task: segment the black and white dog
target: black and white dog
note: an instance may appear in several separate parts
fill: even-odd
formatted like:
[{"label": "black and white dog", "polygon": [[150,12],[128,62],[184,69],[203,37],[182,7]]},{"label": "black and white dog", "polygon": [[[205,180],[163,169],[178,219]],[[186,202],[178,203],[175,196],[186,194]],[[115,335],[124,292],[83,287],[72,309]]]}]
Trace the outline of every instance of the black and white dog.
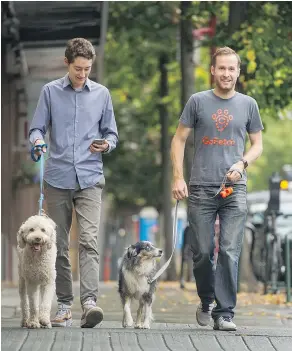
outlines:
[{"label": "black and white dog", "polygon": [[[150,283],[147,281],[154,276],[157,270],[156,267],[157,259],[162,256],[163,252],[162,250],[155,247],[148,241],[141,241],[133,245],[131,245],[123,257],[119,272],[119,287],[118,291],[120,295],[123,307],[123,327],[129,327],[133,326],[133,320],[130,307],[132,299],[135,299],[139,301],[139,306],[137,312],[137,316],[135,328],[144,329],[150,329],[150,324],[153,318],[152,315],[152,303],[154,298],[154,294],[156,287],[157,279]],[[142,314],[144,309],[145,311],[145,317],[142,322]]]}]

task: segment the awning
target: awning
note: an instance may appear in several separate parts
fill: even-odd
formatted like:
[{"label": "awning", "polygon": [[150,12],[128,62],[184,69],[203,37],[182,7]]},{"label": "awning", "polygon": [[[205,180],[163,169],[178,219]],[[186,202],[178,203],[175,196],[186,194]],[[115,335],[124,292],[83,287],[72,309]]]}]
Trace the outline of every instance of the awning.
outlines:
[{"label": "awning", "polygon": [[10,2],[14,8],[16,17],[19,21],[19,30],[20,40],[24,48],[60,47],[64,47],[69,39],[76,37],[82,37],[88,39],[95,45],[99,45],[101,28],[102,5],[103,1],[41,1],[14,1]]}]

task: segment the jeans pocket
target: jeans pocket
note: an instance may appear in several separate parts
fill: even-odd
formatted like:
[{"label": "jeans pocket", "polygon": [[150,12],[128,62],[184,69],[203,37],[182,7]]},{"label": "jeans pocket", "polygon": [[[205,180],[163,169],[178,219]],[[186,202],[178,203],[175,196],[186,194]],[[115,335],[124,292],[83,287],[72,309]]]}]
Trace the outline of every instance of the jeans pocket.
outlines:
[{"label": "jeans pocket", "polygon": [[204,203],[205,202],[209,200],[214,200],[214,199],[216,192],[217,191],[214,192],[212,187],[208,187],[199,185],[192,185],[190,188],[189,201],[189,205],[192,206],[196,206],[201,205],[203,199]]}]

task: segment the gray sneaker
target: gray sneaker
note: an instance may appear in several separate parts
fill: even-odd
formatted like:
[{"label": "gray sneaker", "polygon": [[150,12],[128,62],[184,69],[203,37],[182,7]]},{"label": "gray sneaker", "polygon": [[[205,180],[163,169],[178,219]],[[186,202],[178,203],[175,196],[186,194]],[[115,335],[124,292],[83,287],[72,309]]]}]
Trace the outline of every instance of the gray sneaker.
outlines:
[{"label": "gray sneaker", "polygon": [[71,326],[73,321],[72,319],[71,306],[66,305],[64,304],[58,303],[58,309],[55,316],[53,320],[51,320],[52,327],[69,327]]},{"label": "gray sneaker", "polygon": [[222,316],[220,317],[214,321],[214,325],[213,329],[215,330],[230,331],[236,331],[237,328],[234,322],[233,322],[231,317],[228,317]]},{"label": "gray sneaker", "polygon": [[214,307],[214,303],[205,305],[202,305],[202,303],[200,303],[197,309],[196,313],[196,317],[197,321],[200,326],[206,326],[210,325],[212,320],[211,315],[212,311]]},{"label": "gray sneaker", "polygon": [[92,328],[96,326],[98,324],[102,322],[103,318],[103,312],[101,308],[97,306],[96,305],[95,301],[91,299],[89,299],[84,303],[82,307],[83,309],[83,314],[81,318],[81,328]]}]

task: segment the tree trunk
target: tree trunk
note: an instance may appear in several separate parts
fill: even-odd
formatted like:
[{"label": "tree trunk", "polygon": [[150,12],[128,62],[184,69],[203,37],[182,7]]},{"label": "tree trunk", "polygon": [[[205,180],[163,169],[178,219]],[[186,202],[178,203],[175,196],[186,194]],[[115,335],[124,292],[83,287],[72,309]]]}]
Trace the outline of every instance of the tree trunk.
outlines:
[{"label": "tree trunk", "polygon": [[[191,13],[190,9],[192,5],[192,2],[182,1],[181,4],[180,37],[181,47],[181,60],[180,58],[182,79],[181,88],[181,105],[183,110],[186,103],[191,96],[194,92],[194,81],[195,83],[194,74],[193,49],[193,36],[192,31],[193,29],[191,17]],[[193,130],[186,142],[184,161],[185,159],[185,179],[188,184],[191,174],[191,170],[193,158],[194,146],[194,133]]]},{"label": "tree trunk", "polygon": [[[163,230],[165,237],[165,256],[166,260],[169,258],[172,252],[173,244],[172,221],[172,205],[171,182],[170,155],[170,151],[169,118],[166,104],[160,102],[159,107],[161,130],[161,143],[162,165],[162,179],[163,198],[162,202],[163,224]],[[159,61],[160,77],[160,98],[161,100],[168,95],[168,83],[167,68],[168,58],[166,54],[162,54]],[[175,255],[174,255],[166,272],[166,280],[173,281],[177,279],[175,260]]]},{"label": "tree trunk", "polygon": [[247,16],[248,2],[244,1],[235,1],[229,3],[229,15],[228,30],[230,35],[232,35],[236,30],[240,29],[241,24],[245,21]]}]

